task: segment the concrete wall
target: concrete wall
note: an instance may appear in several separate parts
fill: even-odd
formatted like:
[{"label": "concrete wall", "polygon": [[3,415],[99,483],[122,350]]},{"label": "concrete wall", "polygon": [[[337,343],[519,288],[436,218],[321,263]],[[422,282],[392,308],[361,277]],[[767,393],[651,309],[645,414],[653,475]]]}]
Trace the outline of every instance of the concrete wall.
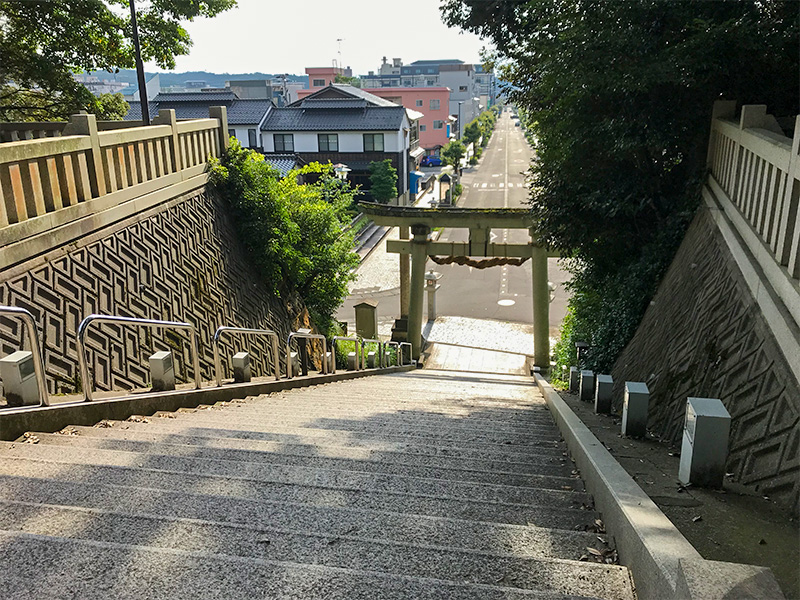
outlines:
[{"label": "concrete wall", "polygon": [[[31,310],[39,325],[50,393],[69,393],[79,388],[75,333],[81,320],[91,312],[192,322],[198,327],[201,350],[201,370],[204,379],[212,379],[213,367],[210,340],[218,325],[233,325],[276,329],[284,340],[296,314],[290,314],[284,303],[272,298],[260,281],[238,240],[231,220],[220,200],[202,189],[158,205],[109,226],[88,232],[82,237],[9,268],[0,269],[0,304],[13,305]],[[191,376],[191,355],[183,338],[159,334],[150,335],[142,328],[117,329],[106,324],[89,335],[89,363],[99,390],[149,387],[148,357],[154,350],[171,349],[176,353],[177,372],[184,381]],[[16,322],[0,318],[0,356],[20,348],[22,331]],[[248,343],[255,361],[254,374],[267,374],[267,344]],[[227,341],[223,351],[226,365],[232,353],[243,348]]]},{"label": "concrete wall", "polygon": [[[449,113],[449,105],[450,89],[443,87],[401,88],[364,88],[365,91],[398,104],[424,114],[419,123],[425,126],[425,131],[420,131],[420,146],[429,150],[445,145],[448,141],[446,133],[446,126],[435,130],[433,126],[435,119],[446,123]],[[439,109],[431,109],[431,100],[439,100]],[[417,106],[417,101],[422,101],[422,106]]]},{"label": "concrete wall", "polygon": [[747,285],[726,243],[706,208],[696,217],[636,334],[614,366],[615,398],[621,399],[624,381],[646,381],[651,391],[649,429],[656,435],[678,444],[682,434],[686,397],[720,397],[732,416],[730,453],[726,468],[735,481],[790,508],[797,514],[800,494],[800,386]]}]

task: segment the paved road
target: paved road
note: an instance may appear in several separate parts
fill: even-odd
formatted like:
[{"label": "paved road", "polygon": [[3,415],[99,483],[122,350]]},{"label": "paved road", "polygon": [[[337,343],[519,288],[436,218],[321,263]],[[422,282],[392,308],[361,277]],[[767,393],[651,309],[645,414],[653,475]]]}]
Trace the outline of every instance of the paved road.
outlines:
[{"label": "paved road", "polygon": [[[428,260],[428,267],[442,273],[437,306],[439,315],[527,323],[532,322],[531,271],[529,262],[519,267],[497,267],[481,270],[459,265],[440,266]],[[524,207],[527,199],[524,172],[530,163],[532,151],[520,130],[507,112],[500,117],[495,132],[478,166],[463,170],[464,193],[458,205],[466,207]],[[381,244],[357,270],[359,278],[351,287],[351,294],[337,313],[337,319],[354,324],[354,305],[366,299],[378,301],[379,332],[383,335],[390,333],[391,324],[399,315],[399,281],[397,256],[385,253],[385,244]],[[557,265],[556,259],[549,259],[549,279],[558,285],[555,301],[551,304],[550,337],[556,337],[559,325],[565,313],[567,295],[562,286],[568,277]],[[501,230],[494,233],[498,242],[527,243],[529,238],[526,230]],[[467,241],[467,230],[448,229],[443,231],[440,240]],[[397,237],[394,229],[387,238]]]},{"label": "paved road", "polygon": [[[511,266],[495,267],[482,270],[456,265],[439,266],[429,261],[429,265],[442,274],[437,302],[438,314],[528,323],[532,321],[532,295],[530,262],[518,267]],[[458,205],[469,208],[510,208],[526,206],[528,195],[524,173],[534,155],[521,130],[507,112],[500,117],[494,134],[478,166],[463,172],[464,196]],[[557,266],[557,259],[549,259],[549,280],[558,285],[555,301],[551,305],[551,337],[555,337],[566,310],[566,294],[562,285],[569,277]],[[527,230],[500,230],[493,232],[496,242],[527,243],[530,239]],[[468,241],[468,230],[449,229],[442,232],[441,241]]]}]

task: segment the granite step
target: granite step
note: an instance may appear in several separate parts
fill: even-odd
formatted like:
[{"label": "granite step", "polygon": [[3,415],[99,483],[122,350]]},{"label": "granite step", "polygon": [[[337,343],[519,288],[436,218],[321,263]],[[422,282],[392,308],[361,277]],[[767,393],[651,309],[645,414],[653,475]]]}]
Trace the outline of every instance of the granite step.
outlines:
[{"label": "granite step", "polygon": [[7,460],[12,457],[101,466],[112,466],[144,468],[150,471],[196,474],[233,479],[241,479],[287,485],[338,487],[347,489],[390,490],[412,494],[430,493],[433,489],[440,495],[510,503],[524,503],[541,495],[546,502],[551,498],[546,491],[558,491],[552,500],[561,500],[564,490],[583,492],[582,480],[574,477],[537,476],[535,486],[507,485],[498,481],[488,482],[463,481],[355,470],[264,463],[189,457],[128,451],[120,449],[106,449],[86,447],[78,439],[76,445],[48,444],[48,440],[59,441],[60,435],[39,437],[40,442],[32,449],[13,442],[0,442],[0,457]]},{"label": "granite step", "polygon": [[[574,594],[553,591],[532,591],[498,585],[469,584],[436,579],[306,564],[135,546],[116,543],[74,540],[57,537],[0,531],[0,539],[5,551],[3,571],[3,592],[7,597],[24,600],[42,597],[42,590],[47,590],[47,597],[53,599],[106,600],[110,597],[120,600],[174,600],[179,597],[199,600],[241,597],[285,598],[316,598],[358,600],[379,597],[383,600],[455,600],[481,598],[487,600],[514,600],[518,598],[566,599]],[[597,577],[596,588],[602,592],[603,577]]]},{"label": "granite step", "polygon": [[200,520],[244,527],[266,526],[292,532],[304,532],[327,536],[351,535],[395,541],[399,543],[423,543],[433,546],[452,546],[483,552],[531,556],[574,558],[583,547],[594,545],[594,534],[588,533],[596,529],[597,514],[593,511],[564,509],[559,512],[548,508],[529,512],[526,520],[510,523],[464,519],[388,510],[385,506],[371,509],[237,498],[210,494],[115,485],[100,482],[90,485],[78,482],[41,478],[10,477],[0,475],[0,500],[9,503],[24,503],[40,506],[66,506],[91,510],[110,511],[134,515],[154,515],[168,519]]},{"label": "granite step", "polygon": [[564,594],[586,595],[599,592],[604,597],[623,598],[630,585],[626,569],[617,566],[556,558],[526,557],[470,551],[451,546],[437,547],[420,542],[408,544],[349,534],[332,536],[287,532],[272,528],[233,527],[209,522],[167,520],[155,517],[54,507],[6,505],[0,515],[0,529],[72,539],[218,555],[245,557],[278,562],[306,563],[364,571],[455,581],[471,584],[503,585],[512,588],[552,591]]},{"label": "granite step", "polygon": [[231,461],[262,465],[276,465],[319,468],[355,472],[366,472],[457,481],[464,481],[526,487],[562,487],[563,481],[576,478],[571,465],[537,465],[524,473],[506,472],[497,467],[480,469],[457,463],[459,468],[438,465],[435,459],[423,465],[418,462],[397,463],[359,458],[338,457],[339,452],[330,452],[331,455],[289,455],[282,449],[275,451],[232,449],[195,446],[178,443],[155,443],[147,441],[129,440],[111,437],[100,438],[72,435],[35,433],[41,444],[142,453],[152,456],[166,456],[183,457],[198,460]]},{"label": "granite step", "polygon": [[[251,419],[239,420],[227,419],[217,410],[189,419],[181,419],[176,415],[164,415],[175,417],[154,419],[146,426],[154,431],[169,432],[197,431],[203,429],[216,431],[218,435],[229,437],[244,436],[250,439],[271,439],[277,441],[308,439],[316,443],[331,443],[337,445],[349,445],[355,442],[377,445],[388,442],[426,445],[434,441],[439,446],[466,447],[490,453],[495,450],[502,451],[511,447],[529,452],[537,452],[542,448],[565,448],[558,435],[527,436],[483,435],[466,432],[453,432],[444,430],[438,435],[433,431],[427,434],[413,431],[400,432],[388,426],[379,431],[352,431],[314,427],[273,426],[267,418],[258,423]],[[130,423],[133,428],[140,424]]]},{"label": "granite step", "polygon": [[[592,502],[588,494],[573,491],[527,488],[530,492],[525,502],[505,502],[498,500],[480,500],[458,495],[447,495],[453,489],[449,484],[432,481],[428,487],[419,489],[414,493],[399,491],[395,489],[369,489],[322,484],[306,485],[147,469],[144,462],[139,466],[129,467],[70,463],[9,456],[3,451],[0,466],[0,475],[76,482],[91,485],[99,482],[130,487],[164,490],[177,489],[193,493],[219,495],[246,499],[301,503],[323,506],[344,506],[369,509],[377,509],[517,524],[530,523],[532,518],[540,519],[543,512],[551,514],[553,521],[546,526],[563,527],[559,514],[566,508],[577,509],[591,506]],[[326,483],[336,483],[329,478]]]},{"label": "granite step", "polygon": [[67,438],[78,437],[89,440],[104,440],[111,449],[116,441],[168,446],[172,448],[183,448],[186,452],[201,456],[205,453],[230,450],[255,454],[259,456],[276,456],[285,457],[287,461],[329,457],[410,467],[415,466],[467,471],[488,471],[519,475],[534,473],[561,476],[570,476],[574,465],[564,452],[549,452],[534,455],[517,453],[504,457],[470,458],[437,452],[437,447],[426,446],[417,450],[400,444],[392,444],[376,449],[359,446],[339,446],[330,444],[288,443],[237,438],[224,438],[212,436],[154,433],[146,428],[131,429],[126,422],[114,427],[99,427],[69,426],[57,434]]}]

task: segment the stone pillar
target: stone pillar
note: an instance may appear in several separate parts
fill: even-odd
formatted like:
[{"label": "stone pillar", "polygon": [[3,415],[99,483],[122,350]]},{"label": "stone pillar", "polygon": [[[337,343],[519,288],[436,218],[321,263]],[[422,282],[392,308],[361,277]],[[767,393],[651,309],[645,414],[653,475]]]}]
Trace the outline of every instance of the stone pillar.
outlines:
[{"label": "stone pillar", "polygon": [[548,369],[550,365],[549,330],[549,296],[547,252],[545,248],[532,245],[532,268],[534,351],[534,364],[542,369]]},{"label": "stone pillar", "polygon": [[[400,314],[402,319],[407,319],[409,312],[409,298],[410,276],[410,256],[407,254],[399,254],[400,294]],[[409,227],[399,227],[399,237],[402,241],[410,239]]]},{"label": "stone pillar", "polygon": [[413,238],[412,243],[410,289],[409,306],[408,339],[412,346],[412,358],[418,359],[421,353],[422,339],[422,315],[424,299],[424,280],[427,255],[428,236],[431,230],[427,225],[412,225]]},{"label": "stone pillar", "polygon": [[441,277],[441,273],[435,272],[431,269],[425,276],[427,295],[428,317],[428,321],[435,321],[436,317],[436,293],[439,288],[438,281]]}]

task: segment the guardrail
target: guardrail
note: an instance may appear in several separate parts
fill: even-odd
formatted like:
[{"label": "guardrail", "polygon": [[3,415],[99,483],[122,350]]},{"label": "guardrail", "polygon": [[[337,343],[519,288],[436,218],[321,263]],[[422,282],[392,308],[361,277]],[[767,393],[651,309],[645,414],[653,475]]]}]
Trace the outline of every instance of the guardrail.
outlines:
[{"label": "guardrail", "polygon": [[356,370],[362,369],[361,356],[361,347],[359,338],[352,336],[333,336],[331,347],[332,363],[332,372],[336,373],[336,341],[350,341],[354,342],[356,357]]},{"label": "guardrail", "polygon": [[222,369],[219,346],[222,334],[227,333],[235,333],[258,336],[265,336],[270,337],[272,341],[273,359],[273,372],[276,380],[280,380],[279,347],[278,349],[279,339],[278,334],[271,330],[221,326],[216,331],[212,339],[213,352],[217,385],[218,387],[222,386]]},{"label": "guardrail", "polygon": [[24,324],[30,341],[31,353],[33,354],[34,370],[39,394],[40,406],[49,406],[49,397],[46,385],[44,366],[42,358],[37,329],[33,315],[28,311],[21,308],[9,306],[0,306],[0,315],[3,315],[18,319]]},{"label": "guardrail", "polygon": [[[411,364],[413,360],[412,355],[412,347],[411,343],[407,342],[400,342],[399,344],[398,353],[400,357],[400,365]],[[405,359],[403,352],[403,347],[408,347],[409,357],[409,362],[406,364]]]},{"label": "guardrail", "polygon": [[[384,353],[387,347],[395,347],[395,365],[400,367],[401,361],[399,343],[395,341],[389,341],[384,343]],[[390,366],[390,364],[386,364],[385,366]],[[387,363],[390,361],[387,359]]]},{"label": "guardrail", "polygon": [[367,355],[368,353],[364,351],[364,349],[367,343],[378,343],[378,359],[376,367],[379,368],[383,366],[383,342],[377,339],[367,338],[362,338],[361,343],[362,348],[361,352],[363,361],[363,368],[367,368]]},{"label": "guardrail", "polygon": [[177,122],[174,109],[162,110],[152,126],[124,128],[102,131],[93,115],[75,115],[64,126],[60,136],[17,141],[0,144],[0,228],[11,226],[115,193],[114,205],[203,173],[209,156],[219,157],[227,142],[227,115],[225,107],[210,107],[211,118]]},{"label": "guardrail", "polygon": [[293,376],[292,371],[291,348],[291,343],[292,339],[300,338],[301,339],[318,339],[322,340],[323,347],[322,362],[322,371],[324,374],[328,374],[327,355],[327,342],[325,336],[321,334],[317,334],[298,332],[291,332],[287,339],[286,355],[287,367],[287,376],[290,380]]},{"label": "guardrail", "polygon": [[78,360],[83,384],[84,401],[93,401],[92,381],[86,358],[86,350],[85,339],[89,326],[94,323],[109,323],[138,325],[156,329],[176,329],[189,331],[190,341],[193,352],[193,361],[195,389],[201,389],[201,379],[199,359],[199,348],[196,327],[190,323],[147,319],[95,314],[86,317],[80,324],[78,328],[77,341]]}]

